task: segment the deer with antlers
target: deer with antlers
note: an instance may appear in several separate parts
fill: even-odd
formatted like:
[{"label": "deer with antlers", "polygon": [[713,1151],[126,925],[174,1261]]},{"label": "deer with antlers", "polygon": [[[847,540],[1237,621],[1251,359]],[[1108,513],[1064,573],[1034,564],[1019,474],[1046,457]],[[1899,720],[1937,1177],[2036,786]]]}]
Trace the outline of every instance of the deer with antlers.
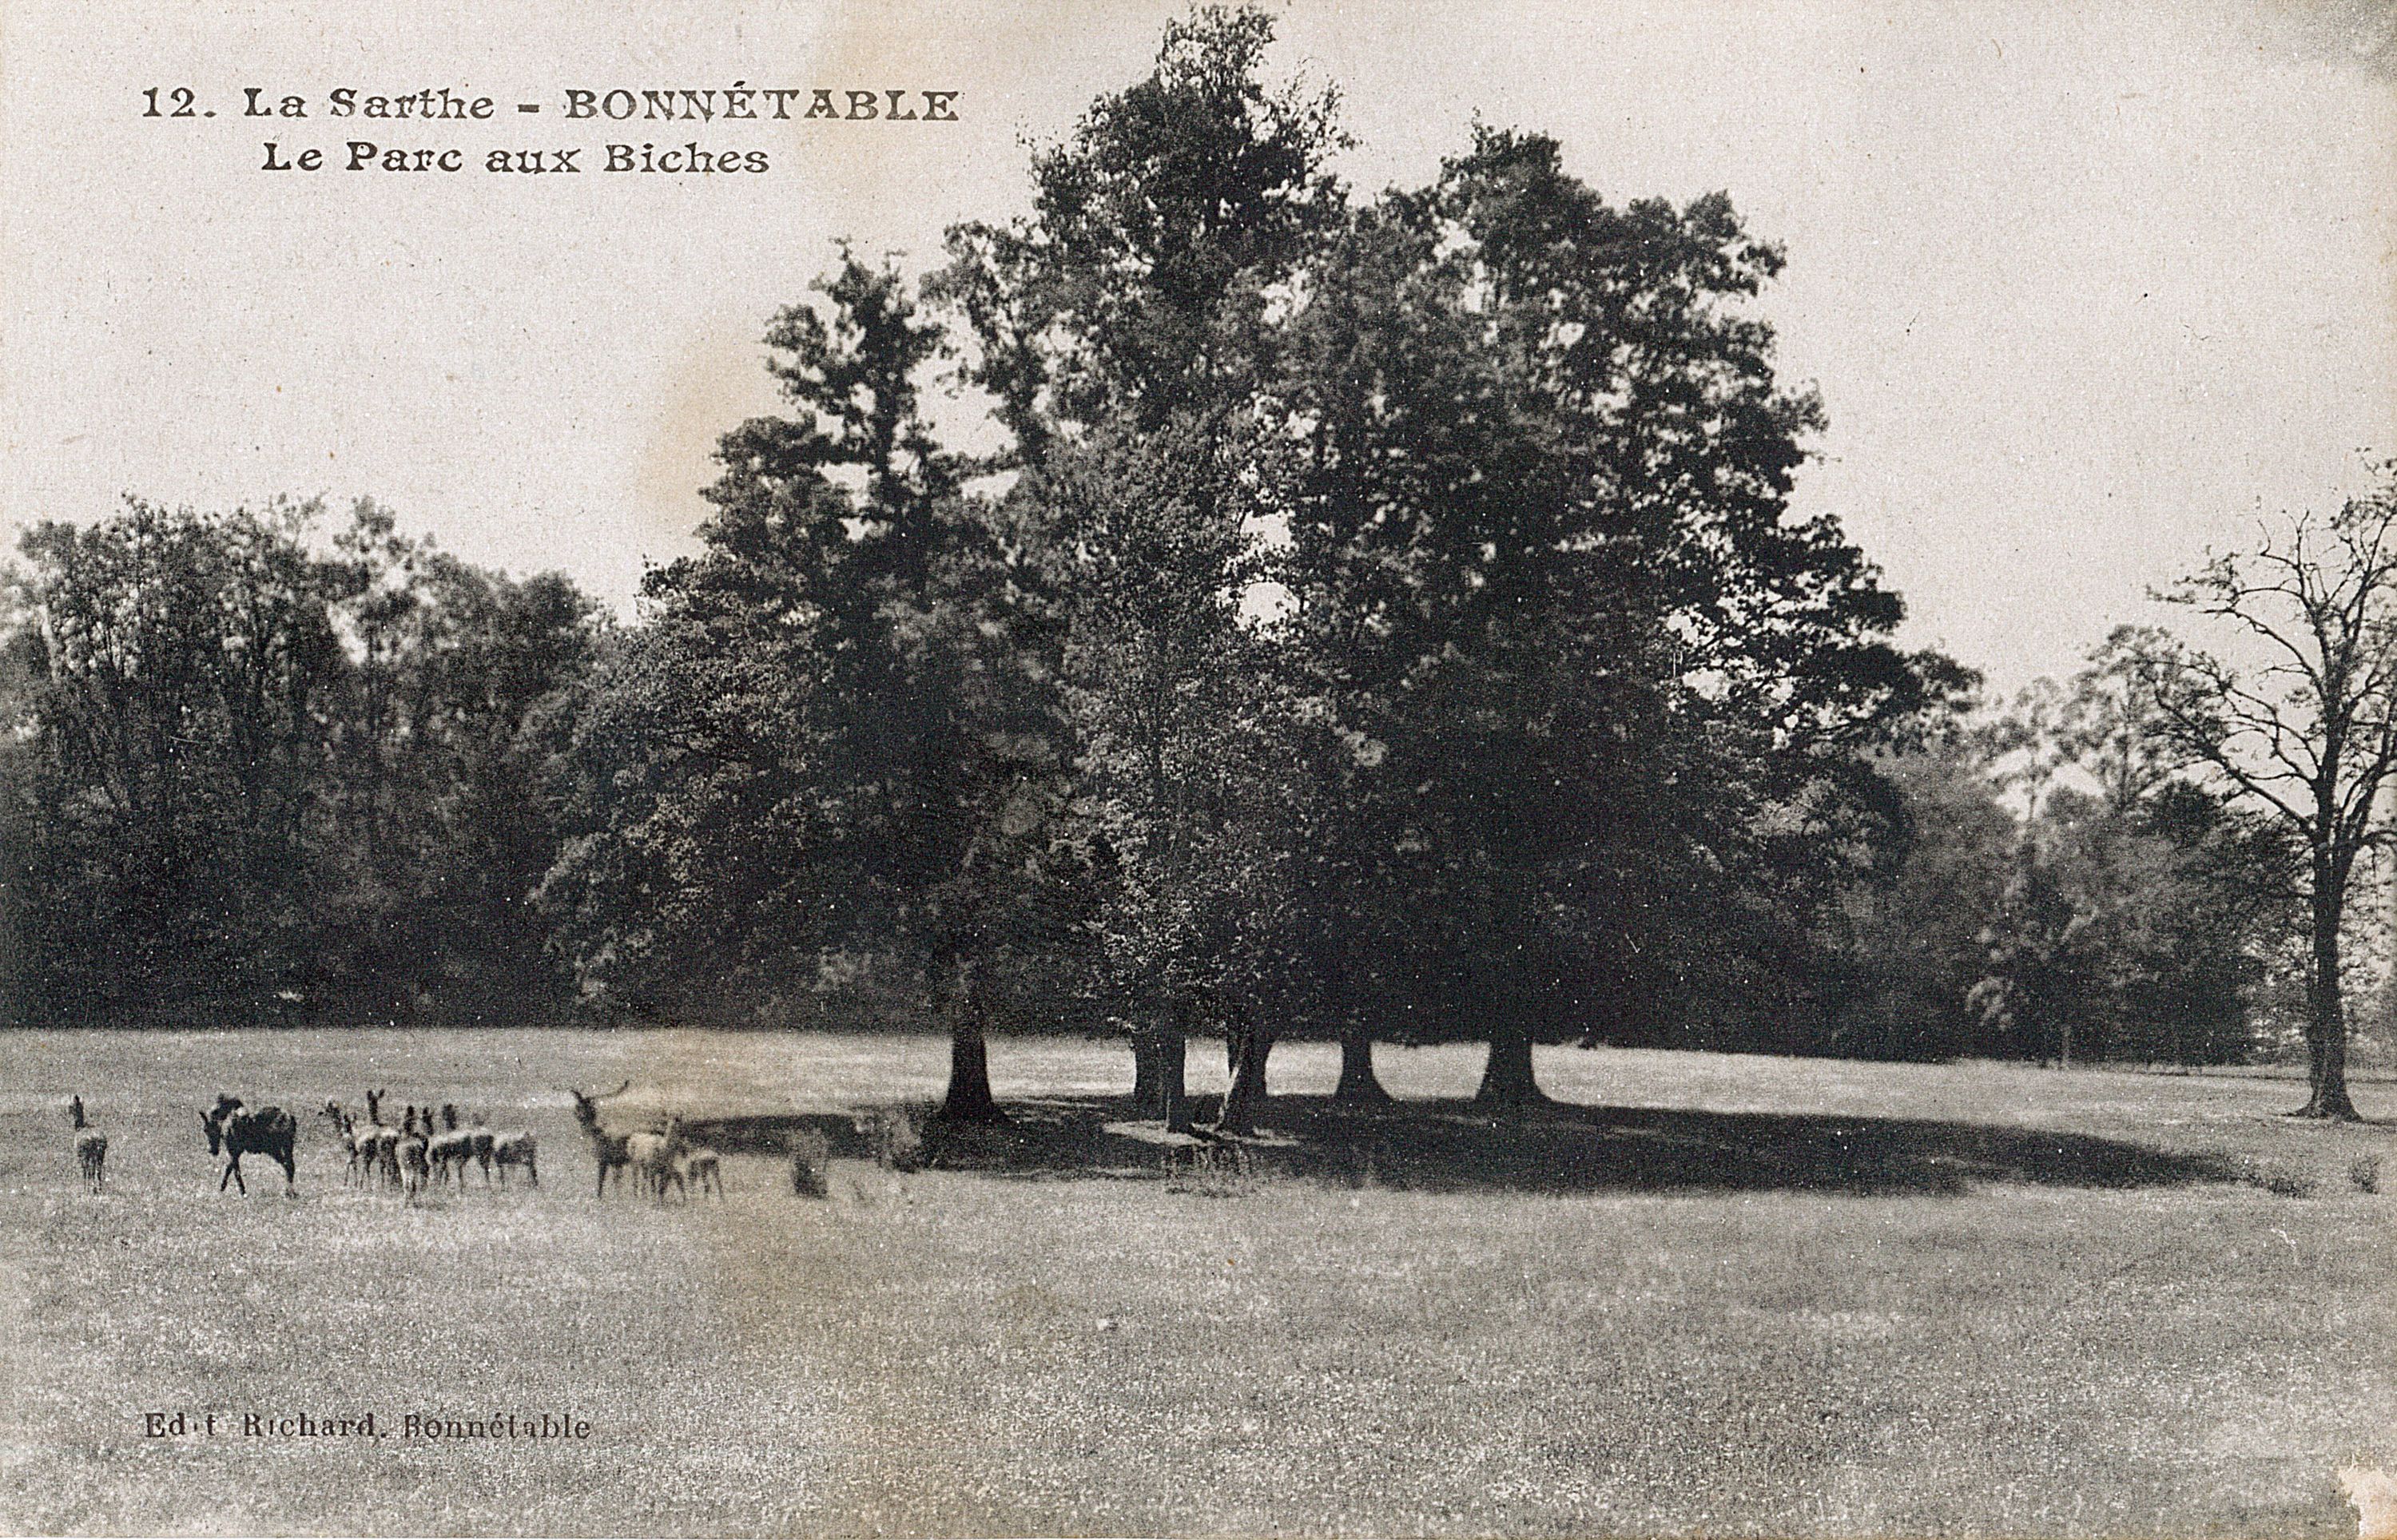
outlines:
[{"label": "deer with antlers", "polygon": [[574,1099],[577,1122],[591,1143],[597,1168],[597,1196],[605,1196],[610,1173],[616,1173],[621,1188],[623,1172],[633,1161],[627,1145],[633,1135],[609,1133],[601,1126],[596,1103],[623,1095],[631,1086],[628,1079],[612,1091],[590,1095],[568,1087],[567,1093]]}]

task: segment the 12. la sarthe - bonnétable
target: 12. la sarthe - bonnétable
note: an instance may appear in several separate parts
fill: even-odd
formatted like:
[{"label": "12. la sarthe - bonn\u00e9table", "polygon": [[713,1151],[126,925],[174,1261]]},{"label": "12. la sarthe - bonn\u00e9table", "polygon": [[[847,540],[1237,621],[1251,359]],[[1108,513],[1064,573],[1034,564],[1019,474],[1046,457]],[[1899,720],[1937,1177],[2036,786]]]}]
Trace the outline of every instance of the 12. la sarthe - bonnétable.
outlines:
[{"label": "12. la sarthe - bonn\u00e9table", "polygon": [[[317,118],[372,120],[379,137],[344,139],[338,147],[288,145],[281,139],[264,141],[259,169],[270,171],[456,172],[475,168],[495,173],[542,174],[583,172],[763,173],[771,166],[765,150],[715,148],[693,140],[678,144],[612,142],[597,146],[529,146],[520,143],[482,148],[393,142],[389,131],[400,124],[489,122],[502,112],[497,99],[440,86],[391,94],[341,86],[316,99],[246,86],[239,117],[287,122]],[[817,122],[894,125],[957,122],[957,90],[892,88],[757,87],[738,80],[728,87],[682,88],[570,87],[550,100],[514,103],[514,114],[538,115],[552,108],[569,122],[695,125],[726,122]],[[163,93],[153,89],[145,116],[216,116],[194,112],[194,93],[183,88]]]}]

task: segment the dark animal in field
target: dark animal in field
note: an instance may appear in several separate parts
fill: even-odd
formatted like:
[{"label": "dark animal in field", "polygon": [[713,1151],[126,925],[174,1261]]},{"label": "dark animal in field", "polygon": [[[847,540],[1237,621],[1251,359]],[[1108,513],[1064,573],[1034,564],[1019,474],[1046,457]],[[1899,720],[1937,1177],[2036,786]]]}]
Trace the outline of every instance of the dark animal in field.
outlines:
[{"label": "dark animal in field", "polygon": [[397,1148],[397,1155],[403,1176],[404,1194],[407,1201],[412,1204],[423,1192],[430,1175],[428,1142],[422,1135],[403,1133]]},{"label": "dark animal in field", "polygon": [[240,1098],[221,1095],[215,1108],[200,1116],[211,1156],[224,1155],[228,1162],[220,1181],[221,1193],[229,1182],[247,1194],[239,1165],[243,1155],[259,1154],[275,1161],[286,1173],[288,1192],[296,1194],[296,1167],[293,1154],[297,1122],[291,1113],[272,1106],[255,1109],[247,1109]]},{"label": "dark animal in field", "polygon": [[360,1134],[362,1144],[370,1142],[372,1155],[371,1169],[379,1173],[387,1187],[398,1187],[401,1177],[398,1148],[404,1137],[398,1129],[378,1124]]},{"label": "dark animal in field", "polygon": [[491,1178],[496,1137],[486,1125],[479,1114],[468,1131],[471,1138],[474,1158],[480,1168],[488,1186]]},{"label": "dark animal in field", "polygon": [[443,1104],[440,1109],[443,1133],[455,1132],[460,1128],[459,1115],[454,1104]]},{"label": "dark animal in field", "polygon": [[627,1135],[607,1132],[600,1124],[596,1105],[597,1101],[623,1095],[631,1085],[629,1079],[613,1091],[590,1095],[569,1088],[567,1093],[574,1099],[577,1122],[591,1143],[597,1169],[597,1196],[605,1196],[610,1173],[616,1173],[621,1188],[623,1172],[630,1163]]},{"label": "dark animal in field", "polygon": [[88,1190],[98,1193],[104,1190],[104,1164],[108,1143],[107,1136],[88,1123],[81,1096],[77,1095],[70,1098],[69,1114],[73,1128],[76,1131],[74,1145],[81,1172]]}]

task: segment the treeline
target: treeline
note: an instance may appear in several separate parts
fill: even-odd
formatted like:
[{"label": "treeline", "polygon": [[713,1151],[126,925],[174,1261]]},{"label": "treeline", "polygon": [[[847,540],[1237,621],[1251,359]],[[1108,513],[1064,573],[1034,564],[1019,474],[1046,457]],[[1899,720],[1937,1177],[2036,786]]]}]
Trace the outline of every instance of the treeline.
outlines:
[{"label": "treeline", "polygon": [[1783,262],[1719,197],[1613,206],[1568,173],[1547,138],[1481,127],[1428,185],[1361,198],[1328,168],[1343,139],[1331,93],[1266,84],[1263,14],[1203,10],[1170,29],[1154,71],[1034,157],[1031,212],[1012,224],[960,226],[925,282],[850,255],[766,334],[789,411],[726,432],[698,553],[649,572],[637,619],[615,626],[558,577],[513,581],[402,538],[373,506],[328,537],[310,507],[209,516],[135,505],[99,525],[36,529],[11,587],[5,659],[6,987],[20,1021],[610,1017],[807,1024],[866,999],[951,1032],[955,1115],[988,1113],[984,1033],[1020,1027],[1123,1032],[1170,1116],[1189,1035],[1230,1043],[1238,1122],[1277,1035],[1341,1039],[1349,1095],[1371,1095],[1373,1042],[1486,1041],[1490,1101],[1533,1098],[1533,1042],[1658,1042],[1882,1055],[2239,1057],[2256,986],[2290,923],[2283,847],[2193,780],[2155,769],[2113,715],[2105,670],[2002,725],[1967,717],[1976,682],[1953,661],[1893,644],[1902,605],[1834,520],[1788,507],[1821,409],[1774,377],[1772,333],[1748,304]]},{"label": "treeline", "polygon": [[480,1015],[552,992],[545,926],[529,901],[556,849],[537,784],[547,758],[540,712],[557,708],[561,685],[587,671],[603,635],[592,604],[557,576],[514,582],[397,535],[390,512],[365,503],[328,542],[314,504],[208,515],[130,501],[117,516],[84,528],[50,523],[29,533],[11,585],[0,679],[8,731],[0,750],[7,898],[2,979],[18,1020],[105,1023],[406,1015],[436,998]]}]

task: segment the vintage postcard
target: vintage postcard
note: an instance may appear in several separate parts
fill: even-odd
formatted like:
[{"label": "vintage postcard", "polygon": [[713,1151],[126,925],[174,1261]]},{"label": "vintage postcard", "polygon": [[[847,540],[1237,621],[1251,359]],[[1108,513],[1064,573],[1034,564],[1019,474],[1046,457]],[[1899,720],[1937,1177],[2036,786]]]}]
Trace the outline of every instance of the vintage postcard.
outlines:
[{"label": "vintage postcard", "polygon": [[0,37],[0,1532],[473,1535],[2396,1535],[2397,1521],[2397,9],[2386,0],[1271,0],[192,3],[9,0]]}]

